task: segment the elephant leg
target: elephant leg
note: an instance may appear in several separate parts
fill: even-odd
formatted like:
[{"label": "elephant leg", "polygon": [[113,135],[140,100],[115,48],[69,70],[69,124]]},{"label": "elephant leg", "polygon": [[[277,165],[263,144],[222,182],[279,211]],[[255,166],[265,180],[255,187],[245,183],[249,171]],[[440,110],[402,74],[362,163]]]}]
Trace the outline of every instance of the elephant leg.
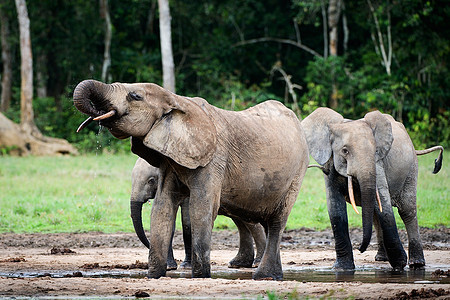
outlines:
[{"label": "elephant leg", "polygon": [[382,229],[381,228],[378,218],[377,214],[374,212],[374,225],[376,232],[378,248],[377,253],[375,257],[375,261],[388,261],[388,260],[384,246]]},{"label": "elephant leg", "polygon": [[177,268],[178,267],[174,257],[173,250],[173,240],[175,229],[175,227],[176,223],[174,218],[174,220],[172,230],[172,232],[169,247],[167,262],[167,270],[176,270]]},{"label": "elephant leg", "polygon": [[210,253],[210,247],[213,224],[218,212],[220,200],[220,191],[221,185],[213,181],[215,180],[211,180],[205,183],[196,184],[197,188],[191,188],[190,191],[189,208],[191,224],[192,240],[192,278],[211,278]]},{"label": "elephant leg", "polygon": [[[351,270],[355,268],[353,255],[353,251],[348,228],[348,221],[345,197],[344,195],[346,182],[344,178],[340,178],[336,171],[332,170],[328,176],[324,174],[327,194],[327,207],[331,225],[335,241],[336,261],[332,267],[339,270]],[[342,180],[342,183],[338,182]]]},{"label": "elephant leg", "polygon": [[406,184],[400,199],[397,202],[398,208],[398,212],[403,221],[405,225],[408,237],[408,255],[409,257],[408,264],[410,268],[422,268],[425,264],[425,260],[420,236],[418,223],[417,218],[416,193],[416,180],[407,180]]},{"label": "elephant leg", "polygon": [[260,263],[253,276],[253,279],[260,279],[271,278],[275,280],[282,280],[283,276],[282,269],[280,251],[280,245],[282,233],[285,227],[288,218],[284,218],[280,220],[270,220],[268,223],[268,231],[265,250],[262,258]]},{"label": "elephant leg", "polygon": [[174,221],[176,216],[176,212],[179,204],[173,196],[174,194],[172,191],[174,187],[174,178],[173,174],[168,174],[160,181],[165,183],[159,185],[155,199],[152,205],[149,240],[150,244],[149,249],[149,262],[148,278],[159,278],[166,275],[167,263],[167,259],[173,228]]},{"label": "elephant leg", "polygon": [[404,250],[399,237],[392,206],[391,199],[384,171],[381,165],[377,163],[376,170],[377,185],[382,206],[382,212],[377,208],[375,208],[379,223],[383,233],[383,240],[388,260],[394,270],[401,270],[406,266],[407,258],[406,253]]},{"label": "elephant leg", "polygon": [[246,223],[246,225],[249,230],[250,231],[255,242],[256,248],[256,253],[252,266],[254,268],[258,267],[264,253],[266,244],[266,235],[264,227],[260,224],[259,223],[255,224],[250,223]]},{"label": "elephant leg", "polygon": [[182,223],[183,233],[183,239],[185,250],[185,257],[184,261],[180,264],[180,268],[183,269],[191,269],[192,267],[192,242],[191,227],[191,223],[189,215],[189,198],[185,198],[182,203],[181,206]]},{"label": "elephant leg", "polygon": [[[170,203],[170,200],[165,197],[158,197],[154,202],[152,208],[150,229],[149,268],[148,274],[149,278],[159,278],[166,275],[168,254],[172,236],[173,224],[176,212],[176,207]],[[165,201],[168,204],[164,204]]]},{"label": "elephant leg", "polygon": [[253,239],[251,233],[244,222],[236,218],[232,218],[232,219],[238,228],[239,234],[239,249],[237,255],[229,262],[228,267],[231,268],[239,268],[243,267],[248,268],[252,267],[254,259],[254,254]]}]

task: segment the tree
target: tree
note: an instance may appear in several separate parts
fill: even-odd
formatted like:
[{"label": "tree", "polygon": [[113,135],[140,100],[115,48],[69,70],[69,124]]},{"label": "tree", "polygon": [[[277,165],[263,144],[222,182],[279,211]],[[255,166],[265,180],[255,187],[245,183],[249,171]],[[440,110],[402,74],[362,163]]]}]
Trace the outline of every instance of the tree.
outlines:
[{"label": "tree", "polygon": [[163,86],[170,91],[175,92],[175,82],[174,63],[172,49],[171,24],[171,18],[169,5],[168,0],[158,0],[160,18],[159,19],[160,29],[161,51],[162,58],[163,76]]},{"label": "tree", "polygon": [[36,136],[41,136],[40,132],[34,122],[34,114],[32,106],[33,92],[33,65],[30,34],[30,22],[25,0],[15,0],[18,16],[20,36],[21,69],[21,128],[27,133]]},{"label": "tree", "polygon": [[0,3],[0,13],[1,35],[1,39],[2,55],[1,53],[3,67],[1,88],[2,88],[1,96],[1,100],[0,111],[3,112],[7,111],[9,109],[12,95],[12,62],[11,47],[10,43],[8,39],[10,34],[9,23],[10,22],[9,17],[4,8],[5,0]]},{"label": "tree", "polygon": [[[387,7],[387,19],[386,23],[387,43],[387,47],[385,44],[384,39],[381,28],[375,9],[372,4],[370,0],[367,0],[367,3],[374,21],[377,39],[372,31],[371,37],[378,55],[381,56],[381,62],[385,69],[388,76],[391,76],[392,48],[391,29],[391,24],[390,9],[391,8]],[[386,52],[386,47],[388,48]]]},{"label": "tree", "polygon": [[38,155],[70,154],[76,154],[77,152],[66,140],[44,137],[37,127],[34,122],[34,115],[32,106],[33,92],[33,76],[32,57],[30,33],[30,22],[25,0],[15,0],[18,16],[20,36],[21,68],[21,122],[20,127],[0,113],[0,148],[5,149],[19,155],[33,154]]},{"label": "tree", "polygon": [[[330,0],[328,8],[328,16],[329,38],[329,52],[332,57],[338,56],[338,30],[339,20],[341,12],[341,0]],[[332,93],[330,96],[329,106],[333,109],[336,109],[338,106],[338,88],[335,81],[335,78],[333,78],[332,87]]]},{"label": "tree", "polygon": [[101,78],[103,82],[106,82],[107,80],[108,71],[111,65],[111,57],[110,50],[112,35],[112,25],[108,5],[108,0],[100,0],[100,14],[101,18],[105,19],[105,26],[104,49],[104,56],[102,70]]}]

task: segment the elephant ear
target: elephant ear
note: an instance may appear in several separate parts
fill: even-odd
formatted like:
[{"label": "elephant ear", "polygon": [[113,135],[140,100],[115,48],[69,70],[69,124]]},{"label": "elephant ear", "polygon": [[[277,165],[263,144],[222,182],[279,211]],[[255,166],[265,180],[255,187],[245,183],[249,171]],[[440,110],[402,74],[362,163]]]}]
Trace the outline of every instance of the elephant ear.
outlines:
[{"label": "elephant ear", "polygon": [[211,160],[216,150],[217,138],[216,128],[213,122],[206,112],[198,105],[189,99],[180,97],[174,104],[172,109],[166,113],[153,125],[148,134],[144,137],[143,144],[147,147],[155,150],[165,156],[169,157],[179,164],[190,169],[194,169],[206,166]]},{"label": "elephant ear", "polygon": [[393,138],[391,122],[383,114],[378,111],[373,111],[365,115],[364,120],[368,123],[372,130],[375,138],[376,146],[376,160],[378,161],[382,159],[387,155],[390,150],[391,146],[393,142]]},{"label": "elephant ear", "polygon": [[330,136],[329,124],[344,122],[344,118],[338,113],[331,109],[324,107],[322,107],[317,109],[303,120],[301,124],[305,133],[310,155],[321,165],[324,165],[330,158],[332,154],[332,150],[330,140]]}]

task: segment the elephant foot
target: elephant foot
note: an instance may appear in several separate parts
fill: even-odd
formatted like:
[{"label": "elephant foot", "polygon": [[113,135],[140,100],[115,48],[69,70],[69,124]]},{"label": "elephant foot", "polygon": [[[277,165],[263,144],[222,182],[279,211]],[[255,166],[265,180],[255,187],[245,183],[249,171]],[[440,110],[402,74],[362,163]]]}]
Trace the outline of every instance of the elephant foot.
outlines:
[{"label": "elephant foot", "polygon": [[424,267],[425,265],[425,260],[423,259],[412,260],[410,259],[408,263],[410,269],[420,269]]},{"label": "elephant foot", "polygon": [[168,259],[167,264],[166,270],[176,270],[178,266],[177,265],[176,261],[174,260],[169,260]]},{"label": "elephant foot", "polygon": [[411,239],[410,244],[409,242],[408,255],[409,259],[408,264],[410,269],[419,269],[425,266],[425,259],[424,257],[422,245],[420,239]]},{"label": "elephant foot", "polygon": [[148,271],[148,276],[146,277],[153,279],[157,279],[161,277],[165,277],[166,275],[166,268],[156,268],[150,267]]},{"label": "elephant foot", "polygon": [[404,269],[404,268],[407,264],[407,258],[406,253],[403,249],[399,249],[401,250],[393,251],[392,254],[388,256],[393,258],[389,260],[389,261],[394,271],[400,271]]},{"label": "elephant foot", "polygon": [[388,258],[385,252],[383,251],[378,251],[375,257],[375,261],[388,261]]},{"label": "elephant foot", "polygon": [[253,265],[253,259],[249,260],[250,259],[240,259],[237,257],[236,257],[230,261],[228,265],[228,268],[251,268]]},{"label": "elephant foot", "polygon": [[253,268],[257,268],[259,265],[261,261],[261,258],[255,258],[251,267]]},{"label": "elephant foot", "polygon": [[283,275],[282,271],[277,272],[273,271],[272,272],[260,270],[259,271],[259,267],[255,272],[252,277],[255,280],[275,280],[279,281],[283,279]]},{"label": "elephant foot", "polygon": [[188,261],[187,260],[183,261],[180,265],[180,269],[186,269],[184,270],[191,269],[192,269],[192,266],[191,261]]},{"label": "elephant foot", "polygon": [[355,268],[355,266],[353,260],[351,260],[337,259],[335,263],[334,263],[332,268],[336,270],[354,270]]}]

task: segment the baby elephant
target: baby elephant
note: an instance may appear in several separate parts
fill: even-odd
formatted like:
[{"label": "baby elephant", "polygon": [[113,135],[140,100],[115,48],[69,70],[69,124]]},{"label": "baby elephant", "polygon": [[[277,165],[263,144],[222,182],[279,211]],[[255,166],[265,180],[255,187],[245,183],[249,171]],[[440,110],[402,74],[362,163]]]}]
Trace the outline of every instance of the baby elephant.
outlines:
[{"label": "baby elephant", "polygon": [[[142,205],[155,197],[158,186],[159,173],[159,169],[152,166],[143,159],[138,158],[132,171],[132,188],[130,201],[131,215],[136,234],[145,246],[149,247],[149,242],[145,234],[142,224]],[[253,224],[242,221],[238,219],[232,218],[239,229],[240,237],[240,241],[238,254],[229,263],[229,268],[252,267],[257,267],[263,255],[265,247],[265,235],[264,228],[259,224]],[[192,245],[191,230],[189,215],[189,198],[185,198],[181,205],[181,210],[183,234],[183,239],[185,247],[185,258],[179,268],[186,269],[191,269],[191,249]],[[175,226],[174,224],[167,260],[167,270],[173,270],[177,269],[177,264],[174,258],[173,253],[172,242]],[[253,240],[255,240],[256,248],[256,256],[254,255]]]}]

